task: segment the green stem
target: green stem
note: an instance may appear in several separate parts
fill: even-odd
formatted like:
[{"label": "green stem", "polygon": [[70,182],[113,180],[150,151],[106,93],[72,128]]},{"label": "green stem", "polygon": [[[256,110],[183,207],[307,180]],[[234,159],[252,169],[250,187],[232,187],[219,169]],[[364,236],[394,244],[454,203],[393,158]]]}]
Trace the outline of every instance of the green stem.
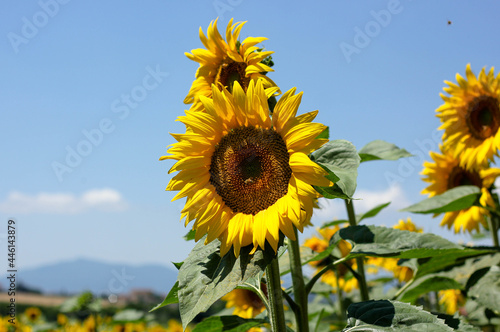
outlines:
[{"label": "green stem", "polygon": [[305,285],[303,276],[299,245],[297,229],[294,226],[294,231],[296,239],[295,242],[289,239],[288,244],[291,271],[293,286],[293,290],[295,302],[299,308],[296,318],[297,327],[299,332],[309,332],[308,317],[308,296]]},{"label": "green stem", "polygon": [[339,283],[339,276],[336,269],[335,273],[336,277],[337,298],[339,309],[339,318],[344,321],[345,320],[346,320],[344,305],[343,296],[342,290]]},{"label": "green stem", "polygon": [[497,215],[493,214],[489,219],[489,225],[490,231],[492,235],[493,244],[495,247],[499,247],[498,229],[499,223],[499,219]]},{"label": "green stem", "polygon": [[[360,290],[362,301],[368,301],[369,297],[365,274],[364,267],[364,262],[362,257],[357,257],[356,260],[358,269]],[[353,205],[351,200],[344,200],[346,207],[350,226],[356,226],[357,224]]]},{"label": "green stem", "polygon": [[317,273],[311,279],[306,285],[306,293],[309,294],[317,280],[325,273],[334,267],[334,262],[331,263],[325,266]]},{"label": "green stem", "polygon": [[278,260],[275,256],[270,263],[266,268],[266,272],[267,288],[269,300],[269,316],[271,324],[271,332],[277,332],[286,331],[286,327],[284,315],[283,299],[282,294],[280,274]]},{"label": "green stem", "polygon": [[398,299],[399,296],[414,282],[414,278],[413,278],[407,282],[403,287],[401,287],[393,297],[392,299],[394,300]]}]

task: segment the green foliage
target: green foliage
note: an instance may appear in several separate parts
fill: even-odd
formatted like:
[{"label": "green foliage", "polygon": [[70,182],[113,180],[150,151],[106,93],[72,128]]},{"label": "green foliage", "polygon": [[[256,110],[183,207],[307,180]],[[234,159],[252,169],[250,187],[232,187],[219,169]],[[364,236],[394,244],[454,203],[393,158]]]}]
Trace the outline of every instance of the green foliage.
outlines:
[{"label": "green foliage", "polygon": [[[356,223],[358,224],[363,220],[368,218],[372,218],[378,215],[378,213],[391,204],[391,202],[389,202],[382,204],[378,205],[366,212],[361,214],[356,215]],[[347,220],[336,220],[334,221],[326,223],[325,223],[319,228],[325,228],[334,226],[342,224],[347,224],[350,222]]]},{"label": "green foliage", "polygon": [[442,213],[456,211],[468,208],[475,204],[479,198],[480,192],[481,194],[479,187],[475,186],[458,186],[447,191],[440,195],[433,196],[400,211],[425,214],[432,213]]},{"label": "green foliage", "polygon": [[362,214],[356,215],[356,221],[358,225],[362,220],[369,218],[375,217],[379,212],[391,204],[391,202],[388,202],[383,204],[377,205],[377,206]]},{"label": "green foliage", "polygon": [[397,299],[403,302],[414,302],[418,297],[422,295],[433,291],[437,291],[449,289],[461,289],[462,285],[454,279],[437,275],[428,275],[421,278],[410,284],[410,287],[406,288],[405,292],[400,295]]},{"label": "green foliage", "polygon": [[395,145],[391,143],[386,142],[382,140],[376,140],[369,143],[359,150],[359,155],[361,158],[361,162],[376,160],[397,160],[401,158],[410,157],[412,156],[407,150],[400,148]]},{"label": "green foliage", "polygon": [[246,319],[236,316],[214,316],[206,319],[197,325],[193,330],[193,332],[223,332],[221,331],[230,332],[246,332],[249,328],[257,327],[267,322],[266,320],[262,319]]},{"label": "green foliage", "polygon": [[[359,225],[344,228],[335,233],[330,240],[330,246],[324,251],[309,259],[309,262],[320,260],[327,258],[341,239],[351,242],[353,246],[349,255],[337,261],[337,264],[357,257],[368,256],[400,258],[410,259],[411,258],[427,258],[439,260],[439,263],[433,261],[427,268],[427,273],[452,265],[459,258],[479,256],[491,253],[493,251],[486,249],[482,250],[462,247],[434,234],[424,234],[377,226],[365,226]],[[428,261],[424,264],[429,264]]]},{"label": "green foliage", "polygon": [[150,310],[150,312],[151,312],[167,305],[177,303],[179,302],[178,294],[179,288],[179,281],[176,281],[176,282],[172,288],[167,295],[163,302],[159,304]]},{"label": "green foliage", "polygon": [[346,327],[343,331],[372,332],[403,331],[433,331],[437,332],[442,331],[461,331],[466,332],[481,331],[456,319],[443,319],[420,308],[409,304],[395,301],[382,300],[376,301],[371,300],[350,305],[348,309],[348,323]]},{"label": "green foliage", "polygon": [[67,300],[61,305],[60,310],[61,312],[66,313],[86,311],[91,312],[91,311],[96,312],[100,311],[102,306],[101,303],[101,299],[95,298],[91,292],[85,292],[77,296],[71,298]]},{"label": "green foliage", "polygon": [[457,257],[473,256],[479,254],[484,254],[492,252],[487,250],[478,250],[462,247],[434,234],[426,233],[423,234],[378,226],[361,226],[351,226],[340,230],[332,236],[330,248],[342,239],[349,241],[354,245],[347,259],[362,256],[372,256],[402,258],[425,258],[447,254],[453,254],[447,258]]},{"label": "green foliage", "polygon": [[318,139],[329,139],[329,127],[326,127],[325,130],[324,130],[315,138]]},{"label": "green foliage", "polygon": [[328,171],[330,178],[335,184],[333,187],[316,187],[314,188],[326,198],[351,198],[354,194],[357,184],[357,169],[360,163],[360,158],[355,147],[351,142],[344,140],[334,140],[328,142],[312,154],[311,159]]},{"label": "green foliage", "polygon": [[183,325],[185,327],[194,319],[196,315],[208,309],[217,300],[237,287],[264,270],[271,260],[275,255],[273,250],[269,247],[264,251],[258,250],[252,255],[249,254],[251,247],[246,247],[241,249],[240,256],[236,259],[234,255],[231,251],[221,258],[218,251],[220,243],[217,239],[206,245],[204,245],[204,238],[198,242],[182,265],[178,275],[179,287],[178,291],[179,307]]},{"label": "green foliage", "polygon": [[[483,270],[478,270],[478,272],[482,274],[478,280],[474,280],[468,283],[468,296],[474,299],[481,304],[490,309],[500,315],[500,267],[495,265],[490,268],[486,268]],[[475,276],[473,275],[471,279]]]},{"label": "green foliage", "polygon": [[138,322],[145,321],[147,317],[147,315],[142,311],[131,309],[127,309],[121,311],[117,313],[113,316],[113,320],[116,324],[117,323]]},{"label": "green foliage", "polygon": [[184,239],[187,241],[195,240],[195,237],[196,231],[192,229],[184,236]]}]

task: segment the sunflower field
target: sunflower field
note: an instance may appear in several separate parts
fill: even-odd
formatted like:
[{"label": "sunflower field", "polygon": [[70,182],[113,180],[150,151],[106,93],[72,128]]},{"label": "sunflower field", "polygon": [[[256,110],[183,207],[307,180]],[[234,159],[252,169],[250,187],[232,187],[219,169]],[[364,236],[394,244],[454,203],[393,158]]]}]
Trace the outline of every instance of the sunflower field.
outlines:
[{"label": "sunflower field", "polygon": [[[421,177],[426,186],[421,201],[403,209],[408,215],[406,219],[392,221],[388,227],[371,225],[369,221],[392,203],[387,201],[363,213],[356,213],[357,200],[364,198],[356,192],[359,165],[386,161],[395,161],[413,156],[406,150],[392,143],[375,139],[358,150],[348,139],[329,140],[329,125],[314,122],[319,110],[299,110],[303,93],[294,88],[282,92],[279,82],[272,81],[273,53],[262,46],[265,37],[238,38],[245,22],[234,23],[231,18],[224,33],[220,34],[216,19],[210,23],[206,32],[200,27],[199,35],[203,48],[194,49],[185,56],[199,64],[194,81],[184,100],[187,110],[176,119],[185,125],[185,133],[173,133],[162,160],[170,162],[168,173],[174,173],[165,189],[177,192],[172,200],[184,199],[180,218],[188,229],[185,239],[194,245],[186,260],[174,264],[178,271],[177,280],[162,302],[146,312],[128,310],[107,314],[100,308],[89,306],[85,316],[63,311],[51,318],[34,306],[20,313],[16,325],[9,324],[9,315],[0,319],[0,331],[149,332],[173,331],[212,332],[270,331],[274,332],[379,331],[500,331],[500,201],[495,185],[500,169],[494,167],[500,146],[500,74],[492,68],[483,68],[477,75],[467,63],[464,76],[457,74],[454,81],[446,81],[441,96],[444,104],[435,106],[442,133],[439,151],[431,151],[422,166]],[[478,246],[459,244],[432,233],[427,233],[411,219],[411,214],[428,214],[439,220],[441,226],[454,233],[469,233],[488,240],[488,245]],[[311,218],[320,198],[341,201],[347,212],[346,220],[330,220],[320,225],[312,225]],[[180,320],[157,321],[153,315],[168,308],[178,310]],[[316,231],[308,238],[299,238],[308,226]]]},{"label": "sunflower field", "polygon": [[[182,262],[175,264],[179,271],[177,281],[164,300],[155,309],[178,303],[183,326],[187,327],[196,317],[222,298],[227,308],[197,323],[194,331],[500,331],[500,259],[498,233],[500,221],[500,203],[494,186],[500,170],[493,167],[500,145],[500,75],[485,67],[477,76],[467,64],[464,77],[457,73],[456,83],[447,81],[441,96],[444,102],[436,111],[443,133],[439,151],[430,151],[430,159],[423,164],[422,178],[427,184],[422,201],[402,210],[409,213],[428,214],[441,219],[441,225],[457,233],[466,232],[490,236],[492,245],[479,247],[457,244],[431,233],[425,233],[410,219],[395,221],[393,227],[372,226],[367,222],[391,203],[382,204],[362,214],[356,214],[357,186],[358,165],[383,160],[397,160],[412,156],[404,149],[383,140],[374,140],[358,150],[347,140],[329,140],[329,126],[314,121],[318,111],[299,111],[302,93],[293,88],[285,92],[272,80],[273,52],[258,46],[266,37],[248,37],[240,41],[239,34],[245,23],[230,21],[224,34],[219,33],[216,20],[211,22],[206,33],[200,28],[199,35],[204,48],[194,49],[185,56],[199,64],[194,81],[184,101],[190,109],[176,119],[185,125],[185,133],[173,134],[175,141],[160,160],[175,160],[168,173],[176,172],[166,190],[178,191],[173,200],[186,198],[180,217],[191,229],[185,239],[196,242],[190,255]],[[343,201],[349,218],[312,226],[311,217],[320,197]],[[316,234],[304,240],[298,239],[305,227],[316,227]]]}]

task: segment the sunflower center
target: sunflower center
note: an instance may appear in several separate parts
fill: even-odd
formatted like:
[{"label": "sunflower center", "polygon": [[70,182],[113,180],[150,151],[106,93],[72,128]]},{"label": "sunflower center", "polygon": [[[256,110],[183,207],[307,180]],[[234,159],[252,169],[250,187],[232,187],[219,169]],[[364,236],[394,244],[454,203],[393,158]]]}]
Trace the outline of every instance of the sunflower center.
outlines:
[{"label": "sunflower center", "polygon": [[227,206],[235,213],[240,212],[254,215],[272,205],[287,193],[289,181],[292,173],[289,163],[289,156],[286,145],[282,137],[272,129],[265,129],[250,127],[241,127],[233,130],[223,137],[216,147],[211,159],[210,172],[210,181]]},{"label": "sunflower center", "polygon": [[468,171],[456,165],[452,170],[449,176],[448,181],[448,190],[459,186],[466,185],[472,185],[482,187],[482,182],[481,178],[477,172]]},{"label": "sunflower center", "polygon": [[246,69],[247,65],[243,62],[237,62],[231,60],[222,63],[219,68],[215,80],[216,83],[220,82],[223,86],[227,87],[230,92],[232,91],[232,87],[235,81],[238,81],[243,90],[246,91],[250,81],[250,77],[246,77]]},{"label": "sunflower center", "polygon": [[496,98],[489,96],[478,96],[470,103],[466,118],[466,122],[472,135],[473,136],[478,139],[483,140],[495,134],[500,126],[500,113],[499,104]]}]

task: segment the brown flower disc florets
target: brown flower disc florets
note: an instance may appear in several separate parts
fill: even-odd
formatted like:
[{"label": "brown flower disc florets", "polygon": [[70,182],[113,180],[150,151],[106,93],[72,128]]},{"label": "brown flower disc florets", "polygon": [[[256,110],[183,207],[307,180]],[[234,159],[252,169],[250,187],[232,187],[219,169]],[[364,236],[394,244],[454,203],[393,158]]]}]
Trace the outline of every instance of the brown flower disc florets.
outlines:
[{"label": "brown flower disc florets", "polygon": [[234,212],[254,215],[272,205],[280,198],[287,194],[289,181],[292,173],[289,163],[290,159],[286,145],[282,137],[272,129],[265,129],[250,127],[241,127],[233,130],[223,137],[216,147],[211,159],[210,172],[210,181],[227,206]]},{"label": "brown flower disc florets", "polygon": [[477,139],[483,140],[493,135],[495,135],[500,126],[500,110],[498,101],[496,98],[489,96],[478,96],[470,103],[466,118],[466,122],[473,137]]},{"label": "brown flower disc florets", "polygon": [[250,78],[246,76],[246,69],[247,65],[243,62],[237,62],[230,60],[229,62],[225,62],[220,65],[219,70],[215,78],[215,83],[220,83],[219,88],[223,86],[227,87],[229,91],[232,91],[232,87],[234,83],[234,81],[238,81],[245,92],[247,90],[250,80]]}]

